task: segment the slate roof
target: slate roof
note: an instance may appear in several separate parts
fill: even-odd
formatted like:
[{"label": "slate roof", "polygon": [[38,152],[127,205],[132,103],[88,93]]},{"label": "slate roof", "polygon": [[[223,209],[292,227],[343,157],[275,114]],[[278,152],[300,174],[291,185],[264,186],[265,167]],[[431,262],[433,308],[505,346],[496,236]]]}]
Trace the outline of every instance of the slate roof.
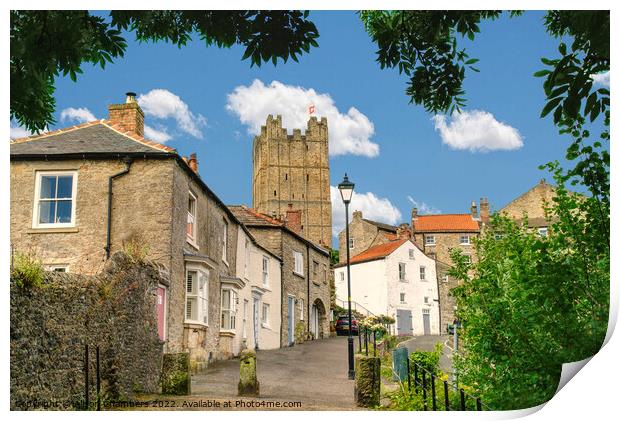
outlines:
[{"label": "slate roof", "polygon": [[176,154],[176,150],[166,146],[149,140],[132,132],[126,131],[107,120],[95,121],[33,136],[12,140],[10,144],[10,156],[31,155],[39,155],[58,156],[71,154],[124,153],[165,153]]},{"label": "slate roof", "polygon": [[470,214],[440,214],[436,215],[418,215],[416,219],[413,220],[414,232],[479,232],[480,230],[478,223]]},{"label": "slate roof", "polygon": [[255,210],[242,205],[228,205],[228,208],[235,217],[244,225],[248,227],[256,227],[277,228],[285,230],[302,241],[323,253],[324,254],[329,255],[329,250],[326,248],[309,240],[303,236],[287,227],[283,222],[270,217]]},{"label": "slate roof", "polygon": [[381,229],[393,232],[395,233],[397,231],[397,227],[387,224],[363,218],[364,221],[376,226]]}]

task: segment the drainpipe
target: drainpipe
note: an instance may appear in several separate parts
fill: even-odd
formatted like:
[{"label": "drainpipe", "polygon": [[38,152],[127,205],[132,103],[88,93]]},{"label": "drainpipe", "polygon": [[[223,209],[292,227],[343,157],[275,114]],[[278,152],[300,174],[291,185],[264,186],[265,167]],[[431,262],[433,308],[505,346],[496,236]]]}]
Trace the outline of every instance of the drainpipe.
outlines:
[{"label": "drainpipe", "polygon": [[310,304],[310,269],[310,248],[307,244],[307,288],[306,311],[307,329],[309,333],[310,331],[310,310],[309,312]]},{"label": "drainpipe", "polygon": [[107,236],[106,245],[104,248],[106,252],[106,260],[110,258],[111,248],[111,234],[112,216],[112,212],[113,180],[122,176],[129,173],[130,167],[133,159],[129,157],[125,157],[121,160],[125,163],[125,169],[122,171],[109,177],[108,186],[108,198],[107,221]]}]

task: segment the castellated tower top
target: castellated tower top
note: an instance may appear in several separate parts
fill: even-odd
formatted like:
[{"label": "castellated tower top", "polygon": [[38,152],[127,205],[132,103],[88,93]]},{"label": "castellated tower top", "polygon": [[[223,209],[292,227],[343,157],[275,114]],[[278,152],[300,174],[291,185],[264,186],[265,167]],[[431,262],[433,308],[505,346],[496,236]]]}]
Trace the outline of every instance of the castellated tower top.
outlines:
[{"label": "castellated tower top", "polygon": [[283,219],[287,213],[300,211],[301,215],[299,223],[300,234],[316,243],[329,247],[331,243],[331,201],[330,196],[328,134],[327,118],[310,117],[305,130],[294,128],[291,134],[282,125],[282,115],[269,115],[259,134],[253,140],[253,208],[260,212],[270,215],[274,214]]},{"label": "castellated tower top", "polygon": [[282,127],[282,116],[278,114],[275,118],[271,114],[267,116],[266,125],[261,126],[261,132],[259,136],[265,136],[271,138],[295,140],[302,140],[327,141],[328,137],[327,118],[323,116],[319,121],[315,115],[310,117],[303,135],[301,133],[301,129],[293,129],[292,135],[288,133],[287,129]]}]

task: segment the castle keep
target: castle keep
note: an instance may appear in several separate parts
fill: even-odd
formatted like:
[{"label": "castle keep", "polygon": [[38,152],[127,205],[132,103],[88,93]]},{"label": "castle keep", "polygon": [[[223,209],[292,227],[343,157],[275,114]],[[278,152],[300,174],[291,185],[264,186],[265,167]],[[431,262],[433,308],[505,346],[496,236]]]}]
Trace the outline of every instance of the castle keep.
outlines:
[{"label": "castle keep", "polygon": [[329,168],[327,119],[322,117],[319,122],[316,117],[310,117],[306,130],[303,136],[300,129],[294,129],[291,136],[283,126],[281,116],[274,117],[269,114],[265,126],[262,126],[260,135],[256,136],[253,143],[253,208],[259,212],[282,219],[290,219],[289,223],[299,225],[300,233],[310,240],[325,246],[330,246],[332,233]]}]

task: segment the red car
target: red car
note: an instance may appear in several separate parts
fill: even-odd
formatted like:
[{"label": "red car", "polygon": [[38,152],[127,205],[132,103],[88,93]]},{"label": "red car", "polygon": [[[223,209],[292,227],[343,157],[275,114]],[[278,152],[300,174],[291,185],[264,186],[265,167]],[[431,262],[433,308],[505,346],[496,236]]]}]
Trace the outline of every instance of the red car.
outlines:
[{"label": "red car", "polygon": [[[348,315],[340,315],[336,322],[335,328],[337,336],[348,335],[349,329],[349,320]],[[358,323],[355,316],[351,315],[351,331],[352,335],[358,335],[359,330],[358,329]]]}]

